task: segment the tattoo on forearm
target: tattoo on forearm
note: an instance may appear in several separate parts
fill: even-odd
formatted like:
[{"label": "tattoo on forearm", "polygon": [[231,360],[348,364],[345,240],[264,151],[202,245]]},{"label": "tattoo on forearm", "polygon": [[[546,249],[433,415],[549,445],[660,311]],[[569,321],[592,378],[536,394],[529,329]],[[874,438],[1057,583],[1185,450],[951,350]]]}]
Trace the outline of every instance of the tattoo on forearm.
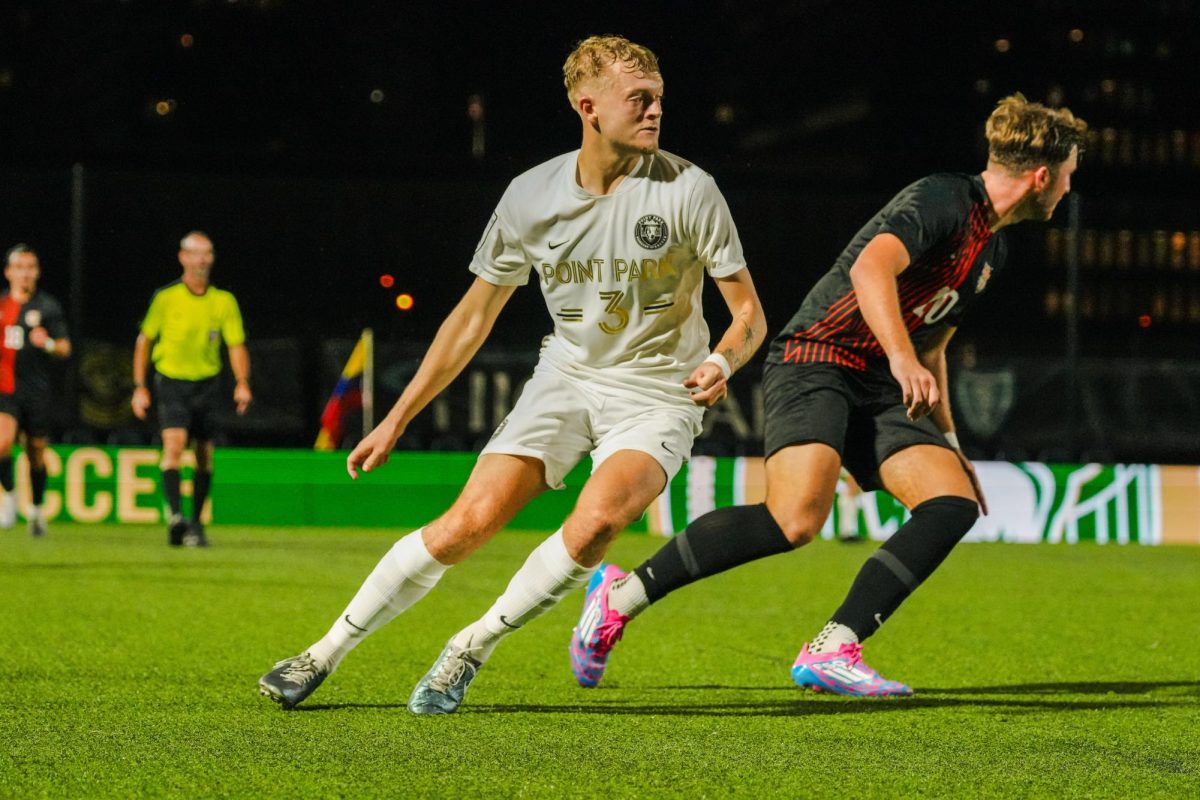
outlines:
[{"label": "tattoo on forearm", "polygon": [[731,366],[735,370],[748,361],[754,350],[754,332],[752,326],[744,319],[736,320],[741,323],[743,328],[743,336],[740,345],[736,347],[728,347],[720,351],[721,355],[725,357]]}]

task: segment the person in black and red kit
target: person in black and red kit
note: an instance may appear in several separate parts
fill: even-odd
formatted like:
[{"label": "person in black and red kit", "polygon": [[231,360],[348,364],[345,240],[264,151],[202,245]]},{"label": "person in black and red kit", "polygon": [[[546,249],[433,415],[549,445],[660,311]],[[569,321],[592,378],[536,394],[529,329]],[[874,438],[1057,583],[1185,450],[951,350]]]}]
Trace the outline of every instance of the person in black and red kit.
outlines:
[{"label": "person in black and red kit", "polygon": [[7,251],[4,273],[10,289],[0,296],[0,324],[3,330],[3,346],[0,350],[0,483],[5,491],[0,501],[0,527],[10,528],[15,524],[16,510],[12,448],[19,432],[24,434],[24,445],[29,465],[32,507],[26,511],[30,533],[36,537],[45,536],[47,529],[43,505],[47,476],[44,459],[50,425],[49,412],[54,403],[50,365],[51,359],[66,359],[70,354],[71,346],[61,305],[52,297],[37,289],[40,267],[37,254],[26,244],[17,244]]},{"label": "person in black and red kit", "polygon": [[1088,126],[1066,109],[1049,109],[1018,94],[1001,100],[985,124],[990,157],[982,174],[934,174],[906,187],[859,231],[830,270],[812,289],[793,318],[773,342],[764,371],[767,500],[760,505],[719,508],[700,517],[631,574],[614,578],[602,598],[589,593],[579,628],[599,621],[608,630],[593,658],[603,665],[630,618],[675,589],[738,565],[807,544],[818,534],[831,508],[842,464],[866,490],[885,489],[911,510],[911,518],[865,562],[843,602],[816,637],[801,649],[791,676],[800,687],[859,697],[912,695],[910,686],[883,678],[862,660],[862,644],[937,567],[987,508],[973,468],[959,448],[948,403],[945,349],[965,313],[1004,262],[1006,250],[1001,228],[1024,220],[1046,221],[1069,188]]}]

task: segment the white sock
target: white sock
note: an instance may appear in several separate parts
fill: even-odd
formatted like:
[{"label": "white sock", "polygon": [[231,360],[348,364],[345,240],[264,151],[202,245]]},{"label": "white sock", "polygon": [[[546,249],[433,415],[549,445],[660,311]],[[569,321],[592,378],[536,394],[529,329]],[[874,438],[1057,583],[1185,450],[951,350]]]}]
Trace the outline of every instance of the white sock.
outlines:
[{"label": "white sock", "polygon": [[813,640],[809,647],[809,653],[822,653],[835,652],[845,644],[855,644],[859,641],[857,636],[852,629],[844,625],[830,621]]},{"label": "white sock", "polygon": [[480,662],[486,661],[504,636],[523,626],[555,606],[563,597],[587,583],[596,567],[582,567],[572,559],[566,548],[561,527],[557,532],[538,546],[515,574],[504,592],[481,618],[455,635],[453,642],[458,647],[466,649]]},{"label": "white sock", "polygon": [[649,607],[650,603],[643,583],[636,573],[631,572],[611,584],[607,598],[609,606],[623,615],[633,618]]},{"label": "white sock", "polygon": [[421,528],[397,541],[393,547],[380,561],[327,634],[307,650],[310,654],[332,672],[349,652],[370,634],[390,621],[423,597],[430,591],[448,568],[439,562],[429,553],[422,538]]}]

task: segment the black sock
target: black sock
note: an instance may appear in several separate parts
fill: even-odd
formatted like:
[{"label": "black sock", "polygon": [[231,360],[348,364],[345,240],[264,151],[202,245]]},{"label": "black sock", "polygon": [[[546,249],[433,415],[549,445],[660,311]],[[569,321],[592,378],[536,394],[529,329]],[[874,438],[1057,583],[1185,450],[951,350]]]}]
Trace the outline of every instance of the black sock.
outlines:
[{"label": "black sock", "polygon": [[180,469],[163,469],[161,472],[164,495],[167,502],[170,513],[173,516],[181,513],[181,486]]},{"label": "black sock", "polygon": [[649,602],[654,603],[672,591],[700,579],[767,556],[790,551],[794,548],[764,504],[716,509],[701,516],[688,525],[685,531],[675,537],[634,571],[644,584]]},{"label": "black sock", "polygon": [[14,477],[13,459],[11,455],[0,459],[0,484],[6,492],[12,492],[15,486]]},{"label": "black sock", "polygon": [[213,472],[209,471],[205,471],[197,469],[193,475],[193,493],[192,516],[193,521],[200,522],[202,516],[204,504],[207,499],[211,485]]},{"label": "black sock", "polygon": [[855,632],[860,642],[865,641],[942,562],[978,519],[978,506],[974,501],[954,496],[944,496],[931,499],[913,508],[911,518],[870,557],[860,570],[840,608],[831,616],[831,621],[845,625]]},{"label": "black sock", "polygon": [[34,506],[40,506],[43,504],[47,480],[47,471],[44,465],[37,469],[30,464],[30,478],[31,498]]}]

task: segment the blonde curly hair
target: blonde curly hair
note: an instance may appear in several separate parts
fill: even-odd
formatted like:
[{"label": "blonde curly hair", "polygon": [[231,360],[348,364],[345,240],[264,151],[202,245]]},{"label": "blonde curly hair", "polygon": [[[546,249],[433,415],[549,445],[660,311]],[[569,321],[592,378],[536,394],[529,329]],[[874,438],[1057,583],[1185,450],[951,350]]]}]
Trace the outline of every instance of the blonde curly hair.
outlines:
[{"label": "blonde curly hair", "polygon": [[1068,159],[1074,147],[1082,154],[1088,125],[1085,121],[1077,117],[1067,108],[1054,109],[1038,103],[1028,101],[1020,92],[999,101],[986,123],[985,132],[989,148],[989,159],[1007,169],[1018,173],[1043,165],[1054,169]]},{"label": "blonde curly hair", "polygon": [[573,105],[578,99],[580,86],[589,81],[597,79],[606,79],[609,66],[619,61],[626,71],[657,75],[661,74],[656,56],[652,51],[621,36],[606,35],[590,37],[579,42],[566,60],[563,67],[564,84],[569,98]]}]

